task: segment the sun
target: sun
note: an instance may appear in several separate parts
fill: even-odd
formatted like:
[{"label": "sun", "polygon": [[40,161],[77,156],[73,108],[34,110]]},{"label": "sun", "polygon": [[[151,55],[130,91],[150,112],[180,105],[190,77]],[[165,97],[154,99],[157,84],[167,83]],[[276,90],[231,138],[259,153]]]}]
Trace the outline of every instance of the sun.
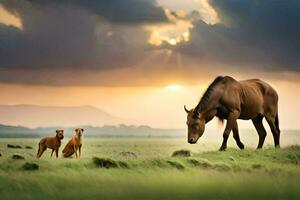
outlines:
[{"label": "sun", "polygon": [[166,89],[173,92],[177,92],[181,90],[182,90],[182,86],[178,84],[172,84],[167,86],[166,85]]}]

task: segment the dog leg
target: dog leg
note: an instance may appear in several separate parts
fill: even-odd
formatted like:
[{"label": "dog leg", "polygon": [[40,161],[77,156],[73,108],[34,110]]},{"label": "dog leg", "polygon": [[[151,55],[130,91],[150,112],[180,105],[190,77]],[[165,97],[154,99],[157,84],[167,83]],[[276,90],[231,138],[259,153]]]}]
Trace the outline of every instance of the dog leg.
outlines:
[{"label": "dog leg", "polygon": [[83,145],[79,145],[79,157],[81,157],[81,146]]},{"label": "dog leg", "polygon": [[78,152],[75,146],[74,144],[73,149],[76,156],[77,159],[78,157]]},{"label": "dog leg", "polygon": [[48,147],[40,147],[40,152],[39,150],[38,158],[40,158],[44,152],[47,148]]},{"label": "dog leg", "polygon": [[58,157],[58,149],[55,150],[56,156],[57,159]]},{"label": "dog leg", "polygon": [[37,158],[40,158],[40,153],[41,149],[40,144],[39,142],[39,146],[37,154]]},{"label": "dog leg", "polygon": [[53,154],[54,150],[53,148],[50,156],[51,159]]}]

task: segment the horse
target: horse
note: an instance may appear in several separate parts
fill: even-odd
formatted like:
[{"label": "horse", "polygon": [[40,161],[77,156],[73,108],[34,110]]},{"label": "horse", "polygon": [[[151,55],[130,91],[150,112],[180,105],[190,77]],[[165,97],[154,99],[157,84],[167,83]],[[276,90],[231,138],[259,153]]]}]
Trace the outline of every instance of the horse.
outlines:
[{"label": "horse", "polygon": [[212,120],[216,116],[220,121],[226,120],[226,125],[223,134],[223,141],[219,150],[222,151],[226,150],[227,146],[227,141],[231,131],[238,147],[244,150],[244,144],[240,141],[237,119],[248,120],[252,120],[255,128],[259,136],[258,149],[262,148],[267,134],[262,122],[263,118],[265,118],[271,129],[274,140],[275,147],[280,147],[280,134],[278,114],[278,94],[269,84],[259,79],[253,79],[238,81],[229,76],[218,76],[209,86],[203,95],[198,104],[194,109],[188,110],[184,105],[184,109],[187,113],[188,143],[195,144],[205,131],[205,124]]}]

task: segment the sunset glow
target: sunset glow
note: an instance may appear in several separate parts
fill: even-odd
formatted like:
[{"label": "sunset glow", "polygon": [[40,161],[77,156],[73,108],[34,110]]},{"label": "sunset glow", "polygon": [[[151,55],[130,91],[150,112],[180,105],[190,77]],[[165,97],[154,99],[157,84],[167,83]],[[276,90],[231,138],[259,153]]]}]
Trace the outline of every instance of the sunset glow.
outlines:
[{"label": "sunset glow", "polygon": [[0,5],[0,24],[2,23],[8,26],[12,26],[16,27],[20,29],[23,29],[23,26],[21,20],[16,16],[12,14],[6,10]]},{"label": "sunset glow", "polygon": [[177,84],[171,84],[173,85],[169,85],[165,88],[168,90],[173,92],[177,92],[183,89],[183,87],[181,85]]},{"label": "sunset glow", "polygon": [[[138,125],[144,124],[155,127],[174,128],[185,128],[186,114],[183,109],[184,104],[190,109],[197,104],[205,90],[217,75],[231,76],[238,80],[258,78],[271,84],[279,93],[280,122],[283,128],[295,129],[300,127],[297,121],[299,110],[295,108],[300,97],[299,85],[299,38],[297,34],[297,23],[299,25],[297,1],[291,4],[286,1],[227,1],[193,0],[117,1],[32,1],[27,0],[17,1],[5,0],[0,2],[0,87],[1,95],[0,104],[6,105],[19,104],[27,104],[48,106],[93,106]],[[245,122],[241,127],[252,128],[251,122]],[[284,34],[279,27],[278,22],[284,27]],[[249,30],[253,30],[253,34],[249,34]]]},{"label": "sunset glow", "polygon": [[[170,24],[158,25],[154,25],[146,26],[145,29],[151,32],[150,37],[148,41],[151,45],[159,46],[165,42],[166,43],[170,45],[176,45],[179,43],[184,42],[188,42],[190,39],[190,30],[193,26],[190,20],[184,19],[185,15],[186,15],[184,11],[180,11],[174,15],[170,10],[166,9],[165,11],[166,15],[171,22]],[[178,18],[177,16],[182,16],[182,18]]]}]

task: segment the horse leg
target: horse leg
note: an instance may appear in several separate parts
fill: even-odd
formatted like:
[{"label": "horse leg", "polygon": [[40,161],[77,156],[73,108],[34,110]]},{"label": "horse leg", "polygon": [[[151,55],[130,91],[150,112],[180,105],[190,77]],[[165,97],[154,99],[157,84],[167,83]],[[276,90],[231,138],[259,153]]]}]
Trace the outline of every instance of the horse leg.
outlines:
[{"label": "horse leg", "polygon": [[257,148],[258,149],[262,148],[264,143],[265,138],[267,134],[262,122],[263,117],[262,116],[258,116],[258,117],[252,119],[252,121],[256,129],[259,136],[259,142]]},{"label": "horse leg", "polygon": [[266,119],[271,129],[272,134],[274,139],[274,143],[275,147],[280,147],[280,141],[279,143],[280,137],[280,133],[279,128],[276,127],[275,122],[275,117],[266,116]]},{"label": "horse leg", "polygon": [[240,140],[238,126],[237,121],[235,121],[233,125],[232,132],[233,130],[233,136],[235,140],[237,145],[240,149],[244,149],[244,145]]},{"label": "horse leg", "polygon": [[224,151],[227,147],[227,141],[230,133],[233,128],[234,124],[235,124],[238,117],[240,113],[237,111],[235,112],[233,112],[229,113],[225,129],[223,135],[223,141],[221,146],[219,150],[222,151]]}]

